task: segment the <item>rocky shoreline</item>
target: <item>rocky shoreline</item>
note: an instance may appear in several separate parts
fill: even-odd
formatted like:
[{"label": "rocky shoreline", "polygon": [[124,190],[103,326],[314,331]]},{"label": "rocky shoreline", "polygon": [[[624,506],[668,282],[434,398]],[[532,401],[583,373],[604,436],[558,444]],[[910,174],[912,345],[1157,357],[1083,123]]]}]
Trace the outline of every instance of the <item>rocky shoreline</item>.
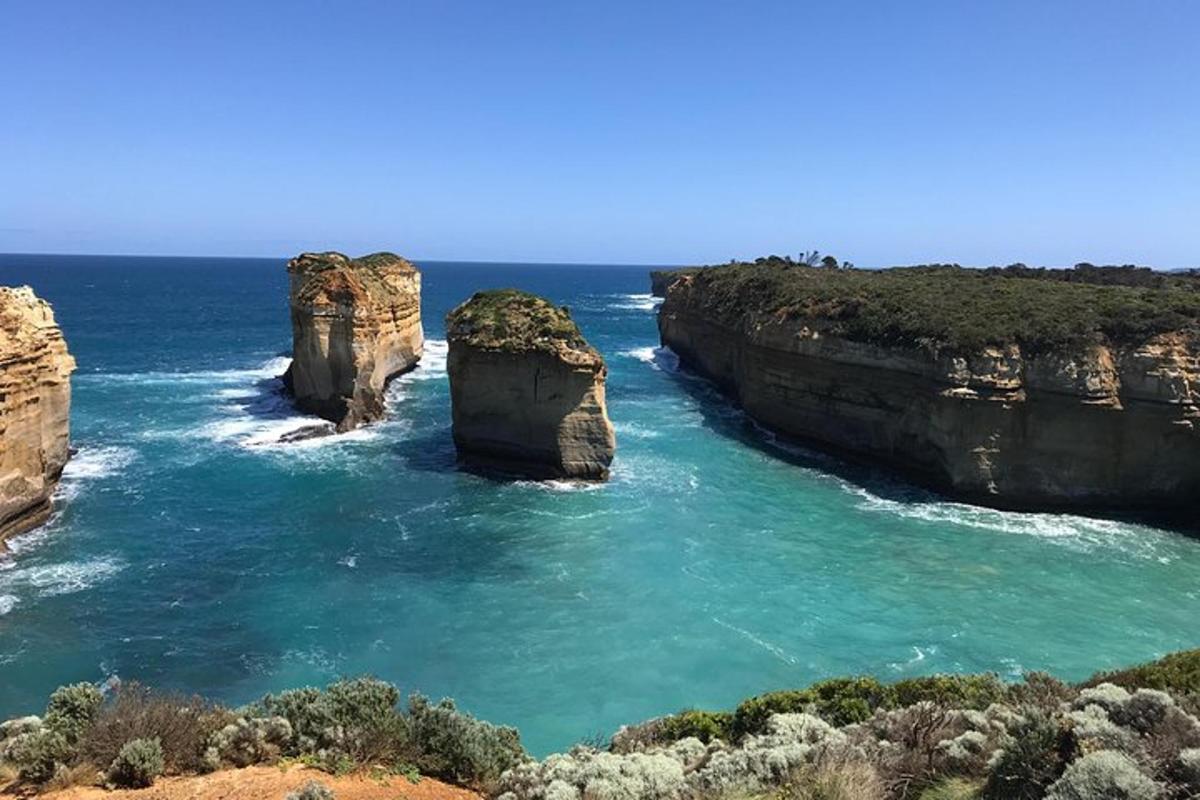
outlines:
[{"label": "rocky shoreline", "polygon": [[[859,305],[858,286],[793,285],[807,279],[749,273],[756,265],[740,265],[680,276],[671,286],[657,316],[661,339],[687,367],[709,378],[759,422],[779,432],[854,458],[895,468],[909,478],[969,501],[1007,509],[1163,510],[1194,507],[1200,494],[1200,342],[1194,327],[1152,333],[1119,342],[1099,336],[1082,344],[1035,348],[1018,341],[998,341],[967,348],[859,335],[840,318],[842,293]],[[998,307],[1017,278],[969,276],[993,284],[967,287],[984,293],[995,292]],[[760,299],[796,289],[802,308],[780,308]],[[1075,291],[1075,285],[1047,285],[1037,290]],[[742,284],[731,294],[728,286],[742,278],[767,284]],[[735,292],[755,292],[753,301],[740,302]],[[804,308],[806,290],[816,299]]]},{"label": "rocky shoreline", "polygon": [[557,308],[542,298],[512,289],[478,293],[448,314],[446,325],[449,345],[448,368],[450,382],[454,441],[462,459],[475,466],[534,478],[607,479],[615,448],[615,433],[606,411],[605,392],[607,369],[599,353],[586,342],[566,310]]},{"label": "rocky shoreline", "polygon": [[423,352],[423,333],[420,314],[420,273],[409,261],[390,253],[378,253],[354,259],[337,252],[305,253],[288,262],[293,343],[293,361],[283,381],[300,409],[333,422],[339,433],[382,418],[384,410],[384,392],[389,381],[415,366]]},{"label": "rocky shoreline", "polygon": [[49,303],[37,297],[29,287],[9,288],[0,286],[0,550],[4,549],[4,540],[44,523],[51,516],[53,492],[69,457],[70,376],[76,367]]}]

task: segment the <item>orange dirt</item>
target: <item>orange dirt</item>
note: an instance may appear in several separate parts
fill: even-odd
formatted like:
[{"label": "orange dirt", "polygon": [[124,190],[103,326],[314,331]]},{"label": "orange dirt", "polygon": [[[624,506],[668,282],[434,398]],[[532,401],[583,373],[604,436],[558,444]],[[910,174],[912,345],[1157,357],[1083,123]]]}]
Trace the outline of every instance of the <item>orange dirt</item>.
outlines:
[{"label": "orange dirt", "polygon": [[[282,800],[288,792],[296,790],[310,780],[317,780],[334,791],[336,800],[480,800],[480,796],[472,791],[446,784],[431,778],[422,778],[416,785],[402,776],[388,776],[384,781],[365,776],[338,777],[300,766],[286,768],[257,766],[242,769],[226,770],[202,776],[160,778],[151,788],[136,790],[108,790],[97,787],[78,787],[37,795],[38,800]],[[13,784],[0,791],[0,798],[31,796]]]}]

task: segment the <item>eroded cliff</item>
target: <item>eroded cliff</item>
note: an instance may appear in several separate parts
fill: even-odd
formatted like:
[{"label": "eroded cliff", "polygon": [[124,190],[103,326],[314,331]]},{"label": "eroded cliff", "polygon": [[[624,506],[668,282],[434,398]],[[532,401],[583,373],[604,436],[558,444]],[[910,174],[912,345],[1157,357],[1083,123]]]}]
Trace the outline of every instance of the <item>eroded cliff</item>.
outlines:
[{"label": "eroded cliff", "polygon": [[607,414],[605,398],[606,365],[598,352],[587,343],[565,309],[557,308],[542,298],[512,289],[478,293],[448,314],[446,326],[449,344],[448,368],[451,390],[454,441],[461,457],[469,463],[536,478],[607,479],[615,448],[615,434]]},{"label": "eroded cliff", "polygon": [[289,262],[291,316],[293,332],[293,362],[284,379],[299,408],[334,422],[339,433],[382,417],[384,410],[384,391],[389,380],[416,365],[422,354],[423,336],[420,314],[420,273],[409,261],[390,253],[379,253],[354,259],[335,252],[302,254]]},{"label": "eroded cliff", "polygon": [[1019,278],[948,275],[944,283],[924,287],[944,293],[927,314],[918,301],[905,305],[904,274],[876,294],[860,276],[832,279],[789,278],[747,269],[742,273],[690,275],[673,284],[658,315],[661,338],[687,366],[715,381],[757,420],[781,432],[865,460],[889,464],[913,478],[972,501],[1008,508],[1189,508],[1200,502],[1200,340],[1195,324],[1196,298],[1183,294],[1150,298],[1125,287],[1034,286],[1011,283]]},{"label": "eroded cliff", "polygon": [[70,375],[76,367],[49,304],[35,296],[29,287],[9,288],[0,286],[0,550],[4,540],[44,522],[50,516],[53,492],[69,456]]}]

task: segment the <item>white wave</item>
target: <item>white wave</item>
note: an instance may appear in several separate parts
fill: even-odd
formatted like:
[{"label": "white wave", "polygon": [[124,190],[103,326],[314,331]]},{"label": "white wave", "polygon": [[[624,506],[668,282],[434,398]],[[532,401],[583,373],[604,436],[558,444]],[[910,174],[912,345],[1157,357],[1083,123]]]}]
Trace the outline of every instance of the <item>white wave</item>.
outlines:
[{"label": "white wave", "polygon": [[679,372],[679,357],[667,346],[649,346],[618,352],[618,356],[633,358],[648,364],[655,369],[665,372],[672,373]]},{"label": "white wave", "polygon": [[630,422],[618,422],[613,425],[620,435],[634,438],[643,439],[657,438],[661,435],[658,430]]},{"label": "white wave", "polygon": [[49,597],[80,592],[101,583],[124,569],[125,563],[109,557],[87,561],[72,562],[24,567],[6,572],[3,582],[5,589],[22,588],[32,589],[38,596]]},{"label": "white wave", "polygon": [[138,457],[137,451],[129,447],[115,446],[82,446],[68,461],[62,475],[64,481],[77,481],[109,477],[122,471]]},{"label": "white wave", "polygon": [[617,295],[620,301],[611,305],[613,309],[626,310],[653,311],[663,302],[663,298],[647,293],[637,293],[635,294],[627,294]]},{"label": "white wave", "polygon": [[124,373],[77,373],[74,379],[89,382],[114,383],[163,384],[191,384],[238,383],[268,380],[278,377],[283,374],[291,363],[291,358],[287,356],[278,356],[272,358],[255,368],[241,369],[186,371],[177,372],[165,371],[155,371]]},{"label": "white wave", "polygon": [[438,379],[447,377],[448,342],[446,340],[428,339],[424,343],[422,356],[414,369],[397,378],[397,383],[407,383],[415,381]]},{"label": "white wave", "polygon": [[761,638],[749,631],[726,622],[716,617],[710,618],[720,626],[739,634],[749,641],[771,653],[784,662],[790,664],[797,664],[797,659],[776,645]]},{"label": "white wave", "polygon": [[19,600],[15,595],[5,594],[0,596],[0,616],[8,615],[19,602]]},{"label": "white wave", "polygon": [[907,502],[882,498],[860,486],[840,481],[848,492],[861,498],[857,508],[922,521],[955,525],[967,528],[988,530],[1001,533],[1033,536],[1080,550],[1088,551],[1100,547],[1115,548],[1136,557],[1173,560],[1174,556],[1160,552],[1160,547],[1171,542],[1162,532],[1145,526],[1122,521],[1055,513],[1005,511],[955,502],[932,500]]},{"label": "white wave", "polygon": [[568,492],[584,492],[599,491],[604,490],[606,483],[598,481],[577,481],[557,479],[550,480],[514,480],[511,485],[515,487],[533,488],[545,491],[561,493]]}]

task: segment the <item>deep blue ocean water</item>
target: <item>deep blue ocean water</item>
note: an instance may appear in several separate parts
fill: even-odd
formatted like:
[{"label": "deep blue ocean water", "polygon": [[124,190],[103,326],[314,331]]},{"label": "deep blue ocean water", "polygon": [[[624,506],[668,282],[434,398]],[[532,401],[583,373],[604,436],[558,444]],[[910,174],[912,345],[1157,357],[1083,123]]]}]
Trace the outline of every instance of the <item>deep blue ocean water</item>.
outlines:
[{"label": "deep blue ocean water", "polygon": [[[426,360],[391,388],[388,421],[344,437],[286,446],[268,444],[281,432],[304,424],[274,392],[291,344],[283,260],[0,256],[0,284],[29,284],[52,302],[80,367],[74,379],[73,439],[80,452],[67,470],[56,520],[0,556],[0,718],[40,709],[48,692],[61,683],[118,676],[241,702],[273,690],[369,672],[435,696],[451,695],[481,717],[519,726],[529,748],[541,754],[626,723],[686,707],[730,707],[743,696],[838,674],[871,672],[885,678],[948,671],[1049,669],[1069,679],[1200,643],[1200,540],[1129,523],[1057,515],[1006,513],[951,503],[881,475],[776,442],[658,349],[646,267],[423,263]],[[442,318],[474,289],[519,286],[566,304],[610,366],[608,398],[619,441],[612,481],[601,487],[498,482],[457,471],[451,439]]]}]

